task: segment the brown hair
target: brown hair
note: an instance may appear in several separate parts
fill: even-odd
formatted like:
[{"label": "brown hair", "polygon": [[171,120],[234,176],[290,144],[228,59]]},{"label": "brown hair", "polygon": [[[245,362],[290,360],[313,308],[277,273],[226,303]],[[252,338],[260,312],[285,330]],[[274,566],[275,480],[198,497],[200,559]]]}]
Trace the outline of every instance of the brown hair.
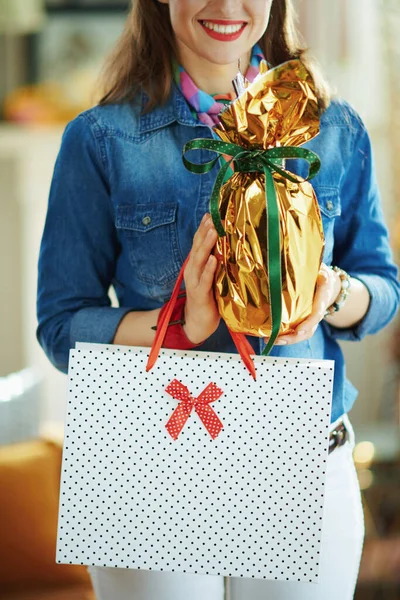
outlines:
[{"label": "brown hair", "polygon": [[[173,79],[171,57],[177,58],[177,53],[174,36],[169,15],[169,6],[154,0],[133,0],[133,6],[128,16],[125,28],[117,45],[105,64],[102,79],[104,95],[100,101],[100,105],[130,101],[139,91],[144,90],[149,98],[146,108],[146,113],[155,106],[164,104],[169,96]],[[268,62],[274,66],[289,60],[300,58],[312,73],[315,82],[320,109],[325,110],[330,102],[330,91],[316,62],[308,56],[307,51],[302,44],[296,26],[292,0],[273,0],[269,25],[259,43]]]}]

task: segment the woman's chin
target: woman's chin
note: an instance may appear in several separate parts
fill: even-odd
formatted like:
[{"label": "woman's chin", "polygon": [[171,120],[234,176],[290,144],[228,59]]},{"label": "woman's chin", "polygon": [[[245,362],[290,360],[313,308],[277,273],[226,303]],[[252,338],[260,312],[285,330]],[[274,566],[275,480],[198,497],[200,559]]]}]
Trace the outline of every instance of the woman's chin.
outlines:
[{"label": "woman's chin", "polygon": [[239,58],[247,54],[251,53],[252,46],[247,47],[242,44],[236,46],[236,48],[231,46],[230,48],[218,47],[218,45],[222,47],[223,42],[219,42],[221,43],[215,45],[215,49],[213,48],[209,50],[205,54],[204,49],[201,53],[201,58],[212,64],[222,66],[237,63]]}]

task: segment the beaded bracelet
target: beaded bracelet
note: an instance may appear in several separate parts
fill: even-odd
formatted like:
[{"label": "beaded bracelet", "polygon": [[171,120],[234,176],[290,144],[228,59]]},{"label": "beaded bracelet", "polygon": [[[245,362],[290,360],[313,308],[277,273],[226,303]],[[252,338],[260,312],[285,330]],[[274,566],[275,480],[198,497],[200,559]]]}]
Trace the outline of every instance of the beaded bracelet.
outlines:
[{"label": "beaded bracelet", "polygon": [[340,310],[345,303],[350,293],[351,289],[351,279],[349,274],[345,271],[336,266],[331,266],[331,269],[337,273],[338,273],[341,281],[341,290],[336,300],[327,310],[324,316],[325,318],[333,315]]}]

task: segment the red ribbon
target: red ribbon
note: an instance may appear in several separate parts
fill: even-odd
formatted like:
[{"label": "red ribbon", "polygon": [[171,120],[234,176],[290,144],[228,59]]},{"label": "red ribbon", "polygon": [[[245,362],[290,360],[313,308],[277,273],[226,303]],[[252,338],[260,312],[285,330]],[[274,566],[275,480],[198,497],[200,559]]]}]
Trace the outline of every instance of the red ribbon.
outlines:
[{"label": "red ribbon", "polygon": [[166,387],[166,392],[180,403],[171,416],[166,425],[166,429],[173,439],[176,440],[181,432],[194,407],[194,409],[212,438],[215,439],[223,428],[223,425],[216,413],[208,404],[219,399],[224,392],[213,383],[210,383],[198,397],[194,398],[190,393],[187,387],[182,384],[179,380],[175,379]]}]

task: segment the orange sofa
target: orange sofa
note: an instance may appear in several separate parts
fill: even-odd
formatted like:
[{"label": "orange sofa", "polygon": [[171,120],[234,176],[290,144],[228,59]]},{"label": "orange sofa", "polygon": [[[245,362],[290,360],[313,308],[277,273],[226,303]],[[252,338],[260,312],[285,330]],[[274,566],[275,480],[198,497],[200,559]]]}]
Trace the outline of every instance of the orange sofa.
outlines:
[{"label": "orange sofa", "polygon": [[62,450],[59,443],[42,439],[33,441],[0,447],[0,600],[95,600],[90,581],[86,568],[81,566],[61,565],[55,562],[58,508]]}]

